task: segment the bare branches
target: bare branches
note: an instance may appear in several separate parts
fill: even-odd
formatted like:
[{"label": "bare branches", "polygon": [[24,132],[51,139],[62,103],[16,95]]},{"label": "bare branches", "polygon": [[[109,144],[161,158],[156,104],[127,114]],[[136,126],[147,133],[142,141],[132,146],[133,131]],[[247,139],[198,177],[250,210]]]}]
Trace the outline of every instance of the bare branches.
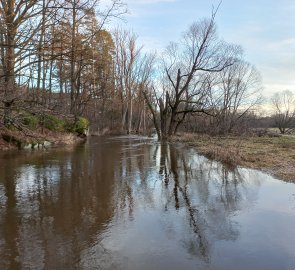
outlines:
[{"label": "bare branches", "polygon": [[220,3],[216,9],[212,9],[211,18],[199,21],[191,25],[189,29],[184,33],[183,38],[179,44],[172,43],[167,49],[163,61],[164,71],[162,95],[161,103],[163,108],[170,107],[164,110],[160,108],[160,115],[166,119],[161,119],[162,125],[162,137],[168,137],[174,134],[179,126],[185,119],[186,115],[198,112],[208,114],[212,114],[206,107],[208,100],[210,89],[208,82],[208,74],[212,73],[217,74],[235,63],[240,51],[237,47],[227,44],[218,38],[215,23],[215,19]]},{"label": "bare branches", "polygon": [[295,96],[293,92],[286,90],[280,93],[276,93],[272,98],[272,103],[274,114],[274,121],[276,126],[280,131],[283,134],[288,133],[294,130],[295,126]]},{"label": "bare branches", "polygon": [[[158,112],[161,129],[160,139],[165,139],[176,133],[177,129],[185,120],[189,115],[198,114],[203,114],[217,119],[221,114],[226,115],[227,119],[231,118],[229,128],[224,128],[225,132],[229,131],[237,122],[238,119],[242,119],[258,102],[259,98],[260,80],[258,73],[249,65],[241,61],[242,54],[242,50],[240,46],[229,44],[220,39],[217,34],[215,22],[216,15],[221,3],[221,1],[217,8],[212,8],[211,18],[201,20],[192,24],[182,37],[179,43],[171,43],[167,48],[162,60],[162,77],[157,90],[157,98]],[[225,118],[218,118],[220,122],[224,121]],[[220,104],[222,99],[224,104]]]},{"label": "bare branches", "polygon": [[[34,100],[40,102],[48,102],[52,96],[59,96],[64,98],[64,94],[71,94],[72,112],[78,115],[82,114],[88,104],[94,97],[98,97],[102,87],[106,88],[111,86],[112,71],[113,43],[111,35],[103,29],[106,23],[111,19],[118,18],[127,11],[121,0],[111,0],[109,6],[99,4],[99,1],[77,0],[0,0],[0,77],[1,87],[0,92],[1,100],[5,105],[4,118],[10,118],[11,109],[21,86],[26,85],[27,91],[31,91]],[[64,109],[68,109],[68,101]],[[56,95],[59,91],[61,95]]]},{"label": "bare branches", "polygon": [[[121,130],[126,130],[128,134],[131,132],[132,128],[134,105],[133,100],[137,98],[137,102],[141,102],[141,99],[148,97],[143,93],[149,86],[155,58],[155,55],[142,54],[142,47],[136,45],[137,36],[132,33],[121,29],[115,29],[114,35],[116,52],[115,59],[115,81],[117,90],[120,94],[122,111],[122,119]],[[149,107],[150,102],[146,99]]]}]

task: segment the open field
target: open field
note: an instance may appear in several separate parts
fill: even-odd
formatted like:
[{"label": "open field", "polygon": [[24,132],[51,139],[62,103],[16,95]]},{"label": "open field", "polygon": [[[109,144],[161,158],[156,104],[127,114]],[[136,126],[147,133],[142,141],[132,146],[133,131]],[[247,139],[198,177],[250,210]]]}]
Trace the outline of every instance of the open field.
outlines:
[{"label": "open field", "polygon": [[196,147],[199,152],[210,158],[223,162],[232,166],[243,166],[256,169],[260,169],[269,173],[278,178],[295,183],[295,136],[268,137],[268,136],[259,137],[255,136],[251,137],[215,137],[191,134],[182,134],[173,138],[174,141],[184,142],[194,147]]}]

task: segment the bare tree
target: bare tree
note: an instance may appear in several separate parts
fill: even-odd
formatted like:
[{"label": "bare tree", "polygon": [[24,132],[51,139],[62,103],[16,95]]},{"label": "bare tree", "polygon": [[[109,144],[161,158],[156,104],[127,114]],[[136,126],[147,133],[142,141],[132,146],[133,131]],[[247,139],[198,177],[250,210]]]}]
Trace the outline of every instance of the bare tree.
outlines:
[{"label": "bare tree", "polygon": [[227,67],[212,78],[212,86],[211,95],[212,107],[214,110],[213,126],[214,132],[221,133],[227,133],[232,132],[234,128],[241,124],[250,111],[255,109],[255,106],[259,104],[261,100],[260,89],[261,91],[261,80],[260,75],[256,69],[248,63],[242,60],[238,59],[233,65]]},{"label": "bare tree", "polygon": [[35,0],[0,0],[1,43],[1,55],[2,73],[0,78],[2,83],[1,96],[2,94],[2,101],[4,104],[4,115],[3,120],[6,126],[11,120],[11,108],[19,94],[17,91],[16,80],[15,82],[17,76],[23,76],[22,72],[32,64],[32,63],[28,61],[29,57],[34,53],[34,49],[32,45],[34,41],[34,37],[41,27],[42,22],[39,18],[42,13],[42,10],[48,6],[50,0],[47,1],[42,4],[43,1]]},{"label": "bare tree", "polygon": [[[64,8],[66,13],[70,12],[69,16],[70,20],[68,21],[71,27],[70,62],[70,81],[71,111],[76,117],[81,113],[80,104],[79,104],[82,91],[81,77],[85,66],[85,61],[83,51],[87,45],[93,41],[93,37],[101,31],[108,20],[113,17],[120,17],[125,11],[124,6],[120,0],[112,0],[106,10],[100,10],[96,13],[100,21],[93,25],[93,19],[91,22],[92,27],[90,27],[90,31],[86,31],[85,22],[90,15],[94,16],[96,7],[99,2],[98,1],[82,0],[66,0],[65,2],[66,6]],[[93,67],[91,71],[94,71]]]},{"label": "bare tree", "polygon": [[[184,34],[180,44],[173,43],[167,48],[165,56],[163,60],[162,69],[163,73],[161,85],[154,92],[160,112],[158,119],[154,119],[158,122],[159,132],[158,137],[164,140],[176,133],[179,126],[184,120],[188,114],[195,113],[210,113],[208,106],[208,96],[211,86],[208,77],[210,73],[217,73],[232,65],[236,60],[237,50],[240,49],[235,46],[229,45],[219,39],[216,31],[215,20],[216,10],[214,10],[210,19],[205,19],[193,24]],[[153,115],[156,115],[155,107],[149,106]],[[147,99],[148,104],[152,101]]]},{"label": "bare tree", "polygon": [[[119,17],[126,12],[125,6],[121,0],[110,0],[108,5],[96,5],[99,1],[81,0],[0,0],[0,88],[0,99],[4,106],[0,111],[3,115],[3,121],[6,126],[13,121],[12,110],[17,107],[16,100],[24,101],[24,92],[42,95],[42,99],[35,99],[35,103],[40,103],[44,108],[45,103],[52,97],[52,93],[60,91],[61,96],[70,97],[71,112],[76,118],[82,114],[88,101],[94,97],[93,93],[94,89],[93,85],[94,80],[86,81],[91,73],[93,79],[95,71],[93,57],[99,47],[91,41],[99,39],[99,33],[104,31],[104,25],[110,18]],[[90,23],[93,27],[89,27],[89,18],[97,18]],[[68,101],[62,103],[67,110]],[[53,80],[58,81],[55,86]]]},{"label": "bare tree", "polygon": [[272,100],[272,104],[274,112],[274,121],[276,126],[282,134],[289,133],[294,130],[295,126],[295,96],[293,92],[286,90],[285,91],[276,93],[273,97]]},{"label": "bare tree", "polygon": [[122,113],[122,131],[126,130],[128,134],[133,130],[132,124],[133,122],[134,100],[140,98],[142,91],[146,88],[149,83],[154,59],[154,55],[146,55],[142,53],[142,47],[137,46],[136,41],[136,37],[134,34],[122,29],[117,29],[114,34],[116,52],[115,57],[115,69],[116,87],[119,93],[121,99]]}]

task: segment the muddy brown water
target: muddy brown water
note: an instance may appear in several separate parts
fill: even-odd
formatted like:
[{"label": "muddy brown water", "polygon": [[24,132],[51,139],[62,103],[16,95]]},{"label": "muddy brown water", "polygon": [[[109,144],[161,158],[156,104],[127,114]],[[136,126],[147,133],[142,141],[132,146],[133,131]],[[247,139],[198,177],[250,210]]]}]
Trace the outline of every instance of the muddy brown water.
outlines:
[{"label": "muddy brown water", "polygon": [[89,138],[88,143],[69,149],[65,148],[40,151],[26,151],[0,154],[0,269],[79,269],[166,270],[224,269],[295,270],[295,185],[277,180],[261,172],[240,168],[231,170],[217,162],[211,161],[197,154],[193,149],[180,145],[162,145],[151,139],[138,137]]}]

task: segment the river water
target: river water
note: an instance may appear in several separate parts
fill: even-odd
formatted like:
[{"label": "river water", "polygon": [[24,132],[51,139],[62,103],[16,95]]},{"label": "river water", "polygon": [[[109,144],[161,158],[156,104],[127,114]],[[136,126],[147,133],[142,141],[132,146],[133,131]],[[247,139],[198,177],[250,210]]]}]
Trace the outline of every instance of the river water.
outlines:
[{"label": "river water", "polygon": [[139,137],[93,137],[85,144],[74,147],[36,151],[0,153],[0,269],[76,269],[169,270],[224,269],[295,270],[295,185],[277,180],[261,172],[241,168],[230,169],[217,162],[211,161],[197,154],[195,150],[181,145],[162,145],[151,139]]}]

